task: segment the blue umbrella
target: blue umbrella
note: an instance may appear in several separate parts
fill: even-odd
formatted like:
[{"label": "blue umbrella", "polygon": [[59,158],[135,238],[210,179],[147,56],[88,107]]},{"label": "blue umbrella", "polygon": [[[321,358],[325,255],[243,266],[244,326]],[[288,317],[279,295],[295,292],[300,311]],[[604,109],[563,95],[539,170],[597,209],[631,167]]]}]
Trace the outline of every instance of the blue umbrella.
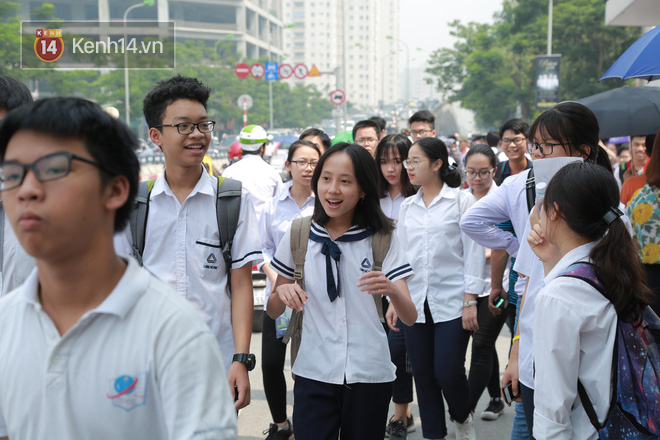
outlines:
[{"label": "blue umbrella", "polygon": [[626,50],[600,79],[601,80],[608,78],[619,78],[623,79],[634,78],[641,78],[650,81],[660,79],[660,26],[657,26],[645,34]]}]

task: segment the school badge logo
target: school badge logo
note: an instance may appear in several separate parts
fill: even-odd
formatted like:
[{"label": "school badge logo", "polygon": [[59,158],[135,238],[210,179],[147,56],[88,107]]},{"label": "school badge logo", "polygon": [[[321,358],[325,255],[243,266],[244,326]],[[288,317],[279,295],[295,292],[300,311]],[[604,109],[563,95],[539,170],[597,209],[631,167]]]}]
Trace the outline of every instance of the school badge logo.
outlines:
[{"label": "school badge logo", "polygon": [[62,29],[36,29],[36,37],[34,45],[35,53],[40,60],[47,62],[53,62],[60,58],[63,53],[64,45],[62,37]]},{"label": "school badge logo", "polygon": [[124,409],[125,411],[129,411],[146,403],[147,385],[147,371],[134,376],[123,375],[109,381],[108,386],[108,390],[106,397],[111,401],[114,406]]}]

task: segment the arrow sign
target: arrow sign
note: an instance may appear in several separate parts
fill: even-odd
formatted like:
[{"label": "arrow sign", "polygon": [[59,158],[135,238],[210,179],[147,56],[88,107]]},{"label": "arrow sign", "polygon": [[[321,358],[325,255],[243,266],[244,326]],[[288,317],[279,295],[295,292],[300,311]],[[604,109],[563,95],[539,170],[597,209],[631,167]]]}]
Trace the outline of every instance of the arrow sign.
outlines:
[{"label": "arrow sign", "polygon": [[332,103],[336,105],[340,105],[343,104],[346,98],[345,92],[339,89],[338,89],[332,92],[331,91],[330,98]]},{"label": "arrow sign", "polygon": [[259,79],[264,77],[265,72],[265,68],[263,64],[259,63],[254,63],[250,68],[250,73],[255,79]]},{"label": "arrow sign", "polygon": [[235,68],[235,73],[238,77],[242,79],[246,78],[249,74],[250,70],[249,66],[245,63],[239,63]]},{"label": "arrow sign", "polygon": [[308,68],[303,64],[299,64],[295,66],[294,71],[294,75],[299,79],[304,79],[308,74]]},{"label": "arrow sign", "polygon": [[283,79],[287,79],[291,77],[293,73],[293,68],[291,65],[287,64],[282,64],[279,68],[279,76]]}]

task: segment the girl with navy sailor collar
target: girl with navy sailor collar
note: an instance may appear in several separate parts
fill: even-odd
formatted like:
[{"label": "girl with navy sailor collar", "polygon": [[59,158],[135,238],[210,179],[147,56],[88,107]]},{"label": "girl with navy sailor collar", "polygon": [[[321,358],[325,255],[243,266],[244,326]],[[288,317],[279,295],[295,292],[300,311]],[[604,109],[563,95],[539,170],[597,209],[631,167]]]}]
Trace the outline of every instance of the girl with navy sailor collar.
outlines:
[{"label": "girl with navy sailor collar", "polygon": [[328,150],[320,159],[312,179],[312,188],[316,196],[312,226],[304,267],[306,292],[294,283],[293,272],[295,267],[290,248],[290,229],[283,237],[271,262],[271,268],[278,273],[277,282],[268,302],[267,311],[272,318],[279,316],[287,306],[304,311],[301,344],[292,372],[296,375],[294,390],[294,435],[298,440],[337,439],[341,430],[341,439],[379,440],[384,437],[388,408],[395,368],[390,359],[386,335],[380,322],[372,294],[387,295],[401,320],[408,325],[413,324],[418,316],[404,280],[414,276],[396,237],[392,236],[390,248],[384,261],[382,272],[370,271],[373,264],[372,237],[374,233],[392,231],[394,225],[380,210],[377,185],[378,180],[375,162],[364,148],[356,144],[339,143]]},{"label": "girl with navy sailor collar", "polygon": [[412,184],[421,186],[416,195],[406,199],[401,206],[397,234],[416,275],[408,284],[418,315],[415,324],[405,329],[406,343],[416,386],[424,439],[444,439],[447,433],[443,395],[448,405],[450,415],[456,426],[456,439],[475,439],[474,427],[471,413],[468,381],[465,374],[465,356],[470,333],[478,329],[476,299],[486,286],[483,277],[485,250],[459,229],[460,218],[476,201],[474,196],[466,191],[459,192],[461,177],[455,163],[450,164],[447,147],[438,138],[422,138],[413,144],[409,151],[407,160],[403,162]]},{"label": "girl with navy sailor collar", "polygon": [[[291,180],[279,195],[267,202],[260,221],[260,233],[265,261],[261,269],[267,276],[266,303],[271,286],[275,285],[277,275],[270,267],[270,261],[274,255],[277,246],[295,218],[311,215],[314,208],[314,195],[311,188],[311,179],[321,154],[317,145],[307,140],[299,140],[290,145],[285,166],[290,175]],[[264,313],[263,322],[261,359],[264,390],[273,421],[270,425],[267,440],[289,437],[293,432],[286,413],[287,389],[284,373],[286,346],[282,341],[282,336],[277,335],[276,321]]]}]

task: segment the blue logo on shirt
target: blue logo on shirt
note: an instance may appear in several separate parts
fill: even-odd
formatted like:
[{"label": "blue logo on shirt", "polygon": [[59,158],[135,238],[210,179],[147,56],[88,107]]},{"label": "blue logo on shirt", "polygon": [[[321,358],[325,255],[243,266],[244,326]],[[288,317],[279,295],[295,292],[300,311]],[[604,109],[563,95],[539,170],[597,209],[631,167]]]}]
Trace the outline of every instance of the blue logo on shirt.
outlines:
[{"label": "blue logo on shirt", "polygon": [[364,258],[362,262],[361,263],[361,272],[366,273],[371,271],[372,265],[372,264],[368,258]]},{"label": "blue logo on shirt", "polygon": [[108,391],[106,396],[112,403],[115,406],[123,409],[129,411],[136,407],[146,404],[147,380],[147,372],[142,372],[135,376],[123,375],[109,381],[108,386]]}]

